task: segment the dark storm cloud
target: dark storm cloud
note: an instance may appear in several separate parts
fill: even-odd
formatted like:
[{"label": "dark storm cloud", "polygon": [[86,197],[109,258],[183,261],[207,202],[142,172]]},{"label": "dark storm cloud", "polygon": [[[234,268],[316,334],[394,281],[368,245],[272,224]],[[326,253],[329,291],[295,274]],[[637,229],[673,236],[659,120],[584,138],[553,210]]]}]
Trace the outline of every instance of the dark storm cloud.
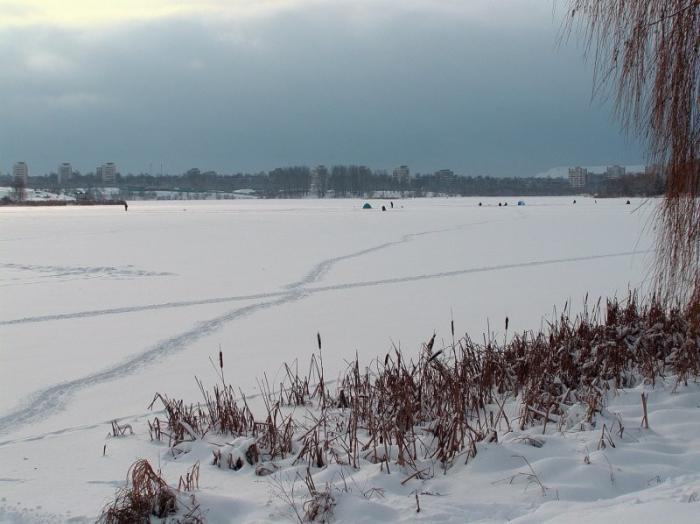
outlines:
[{"label": "dark storm cloud", "polygon": [[252,171],[290,164],[362,163],[382,169],[407,162],[414,172],[450,167],[463,174],[530,175],[556,165],[623,163],[641,163],[640,147],[621,136],[607,106],[590,102],[591,76],[576,45],[556,46],[560,24],[549,8],[530,11],[526,16],[499,19],[503,5],[474,14],[448,8],[437,10],[422,6],[392,10],[383,2],[368,3],[366,10],[348,9],[343,3],[300,5],[268,15],[247,17],[182,17],[91,27],[33,25],[0,29],[0,100],[0,170],[7,171],[14,160],[28,160],[34,173],[48,172],[67,159],[86,172],[104,161],[116,161],[123,172],[158,171],[162,159],[167,171],[180,172],[192,166],[225,172]]}]

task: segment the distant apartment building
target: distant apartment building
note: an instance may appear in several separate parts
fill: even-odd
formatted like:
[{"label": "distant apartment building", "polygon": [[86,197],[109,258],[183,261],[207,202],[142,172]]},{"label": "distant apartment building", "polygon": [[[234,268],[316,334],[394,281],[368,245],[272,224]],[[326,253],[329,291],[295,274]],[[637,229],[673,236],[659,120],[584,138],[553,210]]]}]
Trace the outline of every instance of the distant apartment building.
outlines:
[{"label": "distant apartment building", "polygon": [[70,180],[72,176],[72,166],[69,162],[64,162],[59,165],[57,175],[58,173],[58,184],[64,184]]},{"label": "distant apartment building", "polygon": [[626,169],[624,166],[616,165],[607,166],[605,174],[608,179],[620,178],[626,174]]},{"label": "distant apartment building", "polygon": [[582,189],[586,186],[588,175],[587,169],[578,166],[573,168],[569,168],[568,173],[568,181],[572,188]]},{"label": "distant apartment building", "polygon": [[393,178],[401,182],[408,182],[410,178],[410,172],[409,167],[405,165],[401,165],[393,170]]},{"label": "distant apartment building", "polygon": [[14,183],[21,183],[25,188],[27,185],[29,173],[29,168],[26,162],[18,162],[14,164],[12,172],[13,176]]},{"label": "distant apartment building", "polygon": [[102,165],[98,170],[104,186],[112,187],[116,186],[116,181],[117,171],[116,164],[112,162],[109,162]]}]

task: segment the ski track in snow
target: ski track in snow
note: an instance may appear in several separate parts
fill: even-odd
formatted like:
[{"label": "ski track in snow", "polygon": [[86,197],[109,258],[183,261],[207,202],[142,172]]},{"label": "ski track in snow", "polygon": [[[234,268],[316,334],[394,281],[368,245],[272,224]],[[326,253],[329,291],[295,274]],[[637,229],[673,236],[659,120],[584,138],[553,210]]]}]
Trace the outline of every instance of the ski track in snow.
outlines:
[{"label": "ski track in snow", "polygon": [[337,263],[368,254],[410,241],[421,236],[457,230],[469,226],[482,224],[488,222],[478,222],[451,228],[408,234],[397,240],[384,243],[348,254],[327,259],[317,264],[300,280],[285,286],[286,291],[239,297],[229,297],[123,308],[2,321],[0,325],[4,325],[121,313],[175,307],[263,298],[267,300],[231,310],[209,320],[197,323],[193,328],[157,343],[149,349],[121,363],[90,375],[54,385],[32,394],[18,407],[0,418],[0,433],[5,433],[46,417],[56,411],[64,408],[73,394],[80,390],[130,374],[162,358],[182,350],[195,341],[212,333],[228,323],[261,310],[284,305],[321,292],[386,285],[484,272],[626,256],[644,253],[648,251],[637,251],[516,263],[386,279],[315,287],[307,287],[317,282]]},{"label": "ski track in snow", "polygon": [[392,278],[370,281],[358,282],[328,286],[307,288],[306,292],[310,294],[318,292],[378,286],[457,276],[474,273],[497,271],[519,268],[533,267],[566,263],[621,257],[644,254],[652,251],[650,249],[645,251],[634,251],[597,255],[552,259],[481,267],[418,275]]},{"label": "ski track in snow", "polygon": [[486,222],[464,224],[455,228],[428,231],[405,235],[398,240],[384,243],[349,254],[324,260],[317,264],[299,281],[286,286],[287,291],[278,293],[274,299],[238,308],[209,320],[197,324],[191,329],[160,342],[144,352],[126,361],[99,372],[66,382],[56,384],[30,395],[19,407],[0,418],[0,434],[30,423],[64,407],[70,398],[76,391],[132,373],[158,359],[181,350],[191,343],[211,333],[227,323],[262,309],[289,303],[308,295],[303,287],[318,281],[335,264],[341,261],[375,252],[397,244],[408,242],[419,236],[449,231]]},{"label": "ski track in snow", "polygon": [[[329,291],[378,286],[442,278],[446,278],[468,274],[558,264],[647,254],[654,250],[641,250],[607,254],[542,260],[492,266],[475,267],[435,273],[415,275],[370,281],[364,281],[314,287],[304,287],[305,296]],[[275,292],[184,301],[172,302],[87,311],[29,317],[0,321],[0,326],[61,320],[87,318],[106,315],[138,312],[143,311],[175,308],[250,300],[269,299],[289,295],[290,291]],[[297,285],[302,286],[310,285],[301,281]],[[319,277],[326,271],[319,271]]]},{"label": "ski track in snow", "polygon": [[320,279],[336,264],[340,262],[359,257],[397,245],[405,243],[422,236],[459,230],[469,226],[481,225],[493,222],[491,221],[481,221],[451,228],[427,231],[416,233],[407,234],[403,236],[398,240],[388,242],[352,253],[328,259],[318,264],[300,281],[284,286],[288,289],[291,289],[312,284]]},{"label": "ski track in snow", "polygon": [[129,313],[144,311],[184,307],[241,301],[273,298],[289,294],[289,291],[285,292],[276,292],[238,296],[222,297],[207,299],[149,304],[138,306],[127,306],[123,307],[58,314],[29,317],[0,321],[0,326],[60,320],[87,318],[106,315]]},{"label": "ski track in snow", "polygon": [[[44,279],[56,279],[61,281],[74,280],[77,278],[107,278],[118,279],[144,277],[176,276],[173,273],[152,271],[139,269],[129,266],[122,267],[100,266],[95,267],[83,266],[52,266],[25,264],[9,263],[0,263],[0,269],[5,269],[24,272],[29,272],[35,274]],[[29,282],[23,281],[0,284],[1,287],[16,285],[22,285],[45,282],[47,280],[39,280],[41,281]]]},{"label": "ski track in snow", "polygon": [[30,423],[63,408],[73,393],[81,389],[92,386],[130,374],[147,365],[167,355],[177,352],[193,342],[211,333],[227,323],[262,309],[291,302],[299,299],[304,294],[298,291],[293,291],[276,300],[259,303],[235,309],[212,319],[197,324],[190,330],[160,342],[146,351],[122,363],[97,373],[66,382],[57,384],[31,395],[27,401],[14,411],[0,418],[0,433],[4,433]]},{"label": "ski track in snow", "polygon": [[[398,240],[387,242],[348,254],[327,259],[317,264],[300,280],[284,286],[285,291],[262,293],[238,296],[218,297],[206,299],[182,301],[104,309],[79,312],[37,316],[6,320],[0,320],[0,326],[58,320],[70,319],[153,310],[250,300],[268,299],[288,295],[292,290],[309,285],[319,280],[337,263],[385,249],[392,246],[408,242],[415,238],[422,236],[453,231],[471,226],[487,224],[496,221],[481,221],[464,224],[456,227],[406,234]],[[0,264],[0,267],[15,266],[14,264]],[[32,266],[36,267],[53,267],[51,266]],[[169,272],[162,275],[171,275]]]}]

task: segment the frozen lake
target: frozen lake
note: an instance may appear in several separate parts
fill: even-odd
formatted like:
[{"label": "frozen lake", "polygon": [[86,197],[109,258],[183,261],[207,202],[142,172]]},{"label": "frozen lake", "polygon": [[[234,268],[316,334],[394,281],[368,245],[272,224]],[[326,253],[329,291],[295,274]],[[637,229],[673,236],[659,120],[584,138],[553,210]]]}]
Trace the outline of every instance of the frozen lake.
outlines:
[{"label": "frozen lake", "polygon": [[249,393],[257,391],[257,380],[265,372],[272,383],[283,362],[299,358],[305,365],[315,348],[317,331],[322,334],[327,372],[334,375],[356,351],[365,359],[384,354],[394,344],[412,353],[433,334],[448,339],[451,317],[458,332],[478,337],[489,328],[502,337],[505,317],[510,317],[510,330],[537,329],[547,314],[569,302],[578,311],[587,292],[594,302],[600,296],[623,295],[646,280],[652,235],[647,227],[652,205],[637,201],[579,199],[575,206],[569,198],[530,198],[525,206],[497,206],[498,199],[449,199],[396,200],[392,211],[363,210],[361,200],[315,200],[164,202],[132,202],[127,213],[120,206],[48,208],[0,208],[0,440],[41,434],[143,412],[156,391],[197,399],[194,375],[214,381],[209,357],[223,349],[229,381]]}]

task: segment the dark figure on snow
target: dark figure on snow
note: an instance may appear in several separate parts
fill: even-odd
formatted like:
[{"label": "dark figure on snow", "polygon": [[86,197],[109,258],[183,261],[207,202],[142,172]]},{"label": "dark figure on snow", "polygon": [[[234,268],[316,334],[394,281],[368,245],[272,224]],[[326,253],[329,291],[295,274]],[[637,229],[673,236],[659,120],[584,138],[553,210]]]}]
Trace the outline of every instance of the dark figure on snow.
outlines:
[{"label": "dark figure on snow", "polygon": [[630,200],[627,200],[626,203],[626,205],[630,205],[631,204]]},{"label": "dark figure on snow", "polygon": [[382,211],[386,211],[386,206],[382,205]]},{"label": "dark figure on snow", "polygon": [[393,201],[391,201],[390,204],[391,209],[395,208],[394,207]]},{"label": "dark figure on snow", "polygon": [[502,205],[501,201],[500,203],[499,201],[498,206],[501,207]]},{"label": "dark figure on snow", "polygon": [[576,204],[576,200],[573,200],[573,204]]},{"label": "dark figure on snow", "polygon": [[481,207],[482,205],[481,201],[480,203],[479,201],[478,206]]},{"label": "dark figure on snow", "polygon": [[128,211],[128,205],[126,201],[124,201],[124,205],[125,211]]}]

